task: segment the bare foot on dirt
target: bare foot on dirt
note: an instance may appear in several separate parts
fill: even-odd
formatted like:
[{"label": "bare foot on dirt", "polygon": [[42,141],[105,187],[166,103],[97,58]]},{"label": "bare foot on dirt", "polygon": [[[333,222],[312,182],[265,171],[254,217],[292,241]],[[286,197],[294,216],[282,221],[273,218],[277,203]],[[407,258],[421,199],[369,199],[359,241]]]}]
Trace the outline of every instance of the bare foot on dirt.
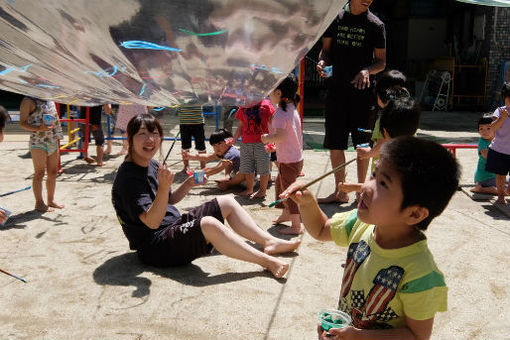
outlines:
[{"label": "bare foot on dirt", "polygon": [[98,162],[96,165],[96,166],[101,167],[106,165],[106,163],[104,162]]},{"label": "bare foot on dirt", "polygon": [[296,227],[290,226],[292,227],[289,227],[278,230],[278,233],[284,235],[299,235],[303,233],[303,229],[300,227]]},{"label": "bare foot on dirt", "polygon": [[117,153],[117,156],[125,155],[127,154],[127,150],[125,149],[123,149]]},{"label": "bare foot on dirt", "polygon": [[43,202],[38,202],[40,203],[36,203],[35,208],[35,210],[42,212],[53,212],[55,209],[52,208],[47,205]]},{"label": "bare foot on dirt", "polygon": [[238,194],[241,196],[251,196],[253,194],[253,190],[245,190],[241,192]]},{"label": "bare foot on dirt", "polygon": [[274,277],[278,279],[283,277],[285,275],[289,268],[289,264],[278,260],[273,261],[269,266],[268,264],[267,270],[268,270],[272,273]]},{"label": "bare foot on dirt", "polygon": [[259,198],[264,198],[266,195],[266,191],[258,190],[257,192],[253,193],[250,195],[250,199]]},{"label": "bare foot on dirt", "polygon": [[271,255],[291,252],[298,248],[301,242],[301,240],[286,240],[275,238],[266,243],[264,249],[264,253]]},{"label": "bare foot on dirt", "polygon": [[495,202],[495,204],[506,204],[505,198],[503,197],[498,197],[498,198]]},{"label": "bare foot on dirt", "polygon": [[224,191],[228,189],[228,181],[226,180],[215,180],[215,182],[216,182],[219,189]]},{"label": "bare foot on dirt", "polygon": [[62,209],[65,207],[63,204],[60,204],[54,201],[50,201],[48,205],[53,208]]},{"label": "bare foot on dirt", "polygon": [[290,221],[290,215],[287,213],[282,213],[277,219],[272,221],[274,225],[280,224],[284,222]]},{"label": "bare foot on dirt", "polygon": [[340,203],[340,204],[344,203],[348,203],[349,199],[348,195],[345,193],[341,192],[341,193],[337,195],[337,193],[333,193],[326,197],[322,198],[318,198],[318,203]]},{"label": "bare foot on dirt", "polygon": [[89,164],[94,163],[95,161],[93,158],[89,157],[84,157],[83,160],[87,162]]}]

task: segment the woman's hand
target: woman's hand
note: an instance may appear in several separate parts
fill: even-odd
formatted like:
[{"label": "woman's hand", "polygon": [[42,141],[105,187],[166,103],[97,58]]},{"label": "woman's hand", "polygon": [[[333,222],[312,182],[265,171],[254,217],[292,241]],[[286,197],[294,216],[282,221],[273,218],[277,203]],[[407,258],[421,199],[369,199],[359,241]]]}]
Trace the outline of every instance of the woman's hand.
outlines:
[{"label": "woman's hand", "polygon": [[0,224],[6,223],[5,222],[7,219],[7,215],[4,210],[0,209]]},{"label": "woman's hand", "polygon": [[158,173],[158,178],[159,186],[163,188],[163,189],[167,189],[169,190],[174,178],[174,173],[169,169],[168,168],[166,164],[161,163],[159,164]]},{"label": "woman's hand", "polygon": [[319,322],[318,329],[319,340],[345,340],[356,339],[356,333],[357,329],[352,326],[348,326],[341,328],[332,328],[327,331],[323,330]]},{"label": "woman's hand", "polygon": [[46,125],[44,124],[40,125],[36,131],[39,132],[43,132],[51,130],[55,127],[55,124],[53,123],[50,124],[52,125]]}]

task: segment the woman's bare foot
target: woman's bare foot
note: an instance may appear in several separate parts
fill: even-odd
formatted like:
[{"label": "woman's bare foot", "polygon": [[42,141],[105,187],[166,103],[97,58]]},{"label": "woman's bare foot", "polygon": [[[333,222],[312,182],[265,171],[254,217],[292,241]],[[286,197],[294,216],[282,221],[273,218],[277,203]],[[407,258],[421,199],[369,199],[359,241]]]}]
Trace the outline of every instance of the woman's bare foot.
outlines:
[{"label": "woman's bare foot", "polygon": [[266,195],[266,190],[260,190],[259,188],[259,190],[254,193],[253,192],[250,196],[250,199],[259,198],[264,198]]},{"label": "woman's bare foot", "polygon": [[253,190],[249,190],[247,189],[239,193],[240,196],[251,196],[253,194]]},{"label": "woman's bare foot", "polygon": [[298,248],[302,240],[285,240],[277,238],[273,238],[265,244],[264,249],[264,253],[269,254],[267,255],[272,255],[291,252]]},{"label": "woman's bare foot", "polygon": [[105,165],[107,164],[104,162],[97,162],[97,164],[96,165],[100,167],[104,166]]},{"label": "woman's bare foot", "polygon": [[59,209],[63,209],[65,206],[62,204],[60,204],[54,201],[52,201],[48,203],[49,206],[55,208]]},{"label": "woman's bare foot", "polygon": [[50,212],[54,211],[54,209],[50,207],[43,202],[36,202],[35,209],[36,210],[42,212]]},{"label": "woman's bare foot", "polygon": [[285,275],[289,268],[289,264],[281,261],[275,258],[268,264],[267,268],[273,275],[277,279],[281,278]]},{"label": "woman's bare foot", "polygon": [[278,233],[284,235],[299,235],[303,233],[303,228],[302,230],[301,226],[297,227],[292,226],[278,230]]}]

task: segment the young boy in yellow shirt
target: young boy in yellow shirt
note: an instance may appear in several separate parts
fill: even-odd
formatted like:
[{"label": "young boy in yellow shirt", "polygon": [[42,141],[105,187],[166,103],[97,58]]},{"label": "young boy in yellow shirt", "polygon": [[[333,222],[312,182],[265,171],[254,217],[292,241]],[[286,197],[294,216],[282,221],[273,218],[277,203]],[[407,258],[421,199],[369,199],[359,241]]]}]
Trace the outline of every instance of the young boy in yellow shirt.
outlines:
[{"label": "young boy in yellow shirt", "polygon": [[434,142],[410,137],[399,137],[388,142],[382,147],[379,161],[370,179],[363,184],[357,208],[350,212],[335,214],[330,220],[320,208],[315,197],[309,190],[300,191],[302,184],[294,183],[280,196],[292,198],[299,206],[303,223],[312,237],[322,241],[333,241],[340,246],[348,246],[348,250],[338,308],[350,315],[353,324],[342,328],[333,328],[326,332],[319,327],[319,339],[430,339],[435,313],[447,310],[447,288],[443,275],[436,266],[424,233],[431,221],[443,211],[458,187],[459,169],[457,162],[446,149]]}]

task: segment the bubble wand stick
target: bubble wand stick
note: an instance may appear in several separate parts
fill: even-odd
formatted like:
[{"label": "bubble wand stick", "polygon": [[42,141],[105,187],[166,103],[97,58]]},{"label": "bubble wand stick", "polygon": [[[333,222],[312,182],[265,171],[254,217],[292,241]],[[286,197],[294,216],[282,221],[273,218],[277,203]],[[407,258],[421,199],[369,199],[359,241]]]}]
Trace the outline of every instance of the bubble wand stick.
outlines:
[{"label": "bubble wand stick", "polygon": [[169,156],[174,146],[176,141],[180,134],[180,130],[177,135],[175,137],[170,149],[169,150],[165,158],[164,159],[163,164],[165,164],[167,159]]},{"label": "bubble wand stick", "polygon": [[0,268],[0,272],[1,272],[7,275],[17,279],[25,283],[27,283],[27,281],[26,280],[15,275],[5,271],[1,269]]},{"label": "bubble wand stick", "polygon": [[[330,171],[311,181],[299,189],[303,190],[316,183],[328,176],[340,170],[356,160],[356,158],[353,159],[338,166],[334,168]],[[269,204],[268,207],[272,207],[281,202],[285,201],[288,197],[287,197],[280,199]]]}]

